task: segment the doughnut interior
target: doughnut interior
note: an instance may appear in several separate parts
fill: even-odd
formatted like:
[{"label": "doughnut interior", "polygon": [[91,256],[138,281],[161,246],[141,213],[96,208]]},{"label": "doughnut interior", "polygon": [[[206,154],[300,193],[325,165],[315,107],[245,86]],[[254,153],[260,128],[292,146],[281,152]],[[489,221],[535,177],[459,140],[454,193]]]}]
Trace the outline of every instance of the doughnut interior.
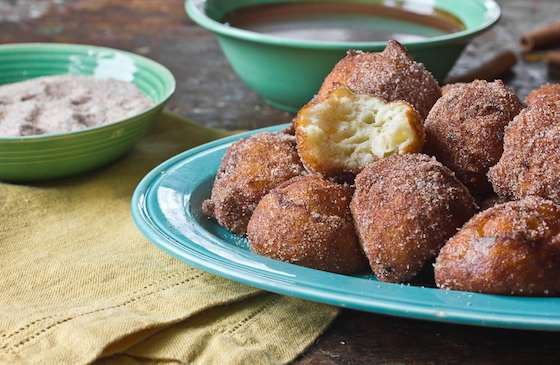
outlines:
[{"label": "doughnut interior", "polygon": [[334,176],[345,173],[357,174],[371,161],[395,154],[419,152],[424,144],[424,131],[420,117],[411,105],[403,101],[387,102],[380,98],[372,96],[355,94],[346,88],[338,88],[325,99],[319,102],[312,102],[301,110],[295,120],[296,134],[299,154],[307,168],[327,176]]}]

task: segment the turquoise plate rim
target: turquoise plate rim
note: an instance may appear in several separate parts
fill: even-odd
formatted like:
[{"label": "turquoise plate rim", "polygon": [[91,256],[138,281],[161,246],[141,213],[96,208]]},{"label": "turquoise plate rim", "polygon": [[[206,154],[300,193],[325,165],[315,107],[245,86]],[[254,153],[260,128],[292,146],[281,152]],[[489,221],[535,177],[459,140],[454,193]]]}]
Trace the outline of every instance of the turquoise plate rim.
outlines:
[{"label": "turquoise plate rim", "polygon": [[[218,165],[206,166],[209,158],[217,159],[210,154],[223,153],[232,142],[259,132],[281,130],[286,124],[239,134],[214,141],[186,151],[162,163],[145,176],[136,188],[131,201],[132,216],[138,228],[152,243],[178,259],[197,268],[225,278],[268,291],[346,308],[408,318],[489,327],[531,330],[560,331],[560,298],[528,297],[516,297],[471,293],[380,282],[376,280],[324,272],[290,264],[257,255],[248,250],[238,247],[232,242],[214,236],[198,223],[188,208],[184,209],[186,228],[186,234],[174,229],[161,213],[156,192],[161,183],[178,178],[182,181],[186,178],[203,179],[204,173],[215,174]],[[191,196],[195,189],[179,191],[182,203]]]},{"label": "turquoise plate rim", "polygon": [[[224,25],[224,24],[209,17],[201,7],[205,4],[206,0],[185,0],[185,10],[192,20],[202,27],[219,35],[242,39],[248,41],[279,46],[284,46],[300,48],[319,49],[345,49],[354,48],[359,49],[365,47],[384,47],[386,42],[382,41],[368,42],[313,41],[305,40],[296,40],[292,39],[266,35],[251,31]],[[476,0],[478,5],[484,7],[486,20],[477,26],[449,34],[429,38],[424,40],[402,42],[407,48],[414,49],[418,46],[434,46],[447,43],[460,41],[466,39],[471,38],[496,24],[499,20],[501,16],[501,9],[495,0]],[[427,1],[425,0],[415,0],[418,1]]]},{"label": "turquoise plate rim", "polygon": [[12,50],[28,49],[33,50],[74,50],[94,50],[98,52],[106,51],[125,55],[135,60],[142,62],[156,70],[170,84],[164,96],[157,101],[154,101],[152,107],[126,118],[114,121],[110,123],[81,130],[70,132],[57,132],[38,135],[22,136],[0,136],[0,143],[5,144],[11,143],[18,144],[26,143],[47,142],[75,137],[88,136],[86,135],[95,134],[101,130],[109,130],[116,127],[120,127],[128,122],[136,123],[136,119],[154,112],[161,108],[168,102],[175,92],[177,85],[176,80],[172,72],[165,66],[149,58],[127,51],[115,48],[75,43],[37,42],[28,42],[24,43],[14,43],[0,44],[0,52],[8,52]]}]

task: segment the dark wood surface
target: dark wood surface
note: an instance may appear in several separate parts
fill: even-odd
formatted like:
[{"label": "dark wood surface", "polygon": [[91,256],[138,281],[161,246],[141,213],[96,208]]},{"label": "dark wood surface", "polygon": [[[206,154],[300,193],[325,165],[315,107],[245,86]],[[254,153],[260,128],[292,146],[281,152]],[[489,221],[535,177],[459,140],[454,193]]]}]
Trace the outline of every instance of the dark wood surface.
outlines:
[{"label": "dark wood surface", "polygon": [[[267,106],[238,80],[223,56],[214,37],[185,18],[182,0],[0,0],[0,43],[49,41],[94,44],[125,49],[148,56],[169,67],[177,78],[178,88],[169,108],[205,125],[233,129],[251,129],[288,121],[291,115]],[[560,334],[489,329],[416,321],[345,310],[326,333],[294,363],[301,365],[402,364],[560,364]],[[501,49],[508,48],[517,50],[517,41],[519,34],[539,24],[558,19],[560,12],[560,0],[501,0],[504,15],[498,26],[474,41],[464,54],[452,73],[456,74],[477,64]],[[506,80],[522,98],[534,87],[552,81],[544,65],[520,62]]]}]

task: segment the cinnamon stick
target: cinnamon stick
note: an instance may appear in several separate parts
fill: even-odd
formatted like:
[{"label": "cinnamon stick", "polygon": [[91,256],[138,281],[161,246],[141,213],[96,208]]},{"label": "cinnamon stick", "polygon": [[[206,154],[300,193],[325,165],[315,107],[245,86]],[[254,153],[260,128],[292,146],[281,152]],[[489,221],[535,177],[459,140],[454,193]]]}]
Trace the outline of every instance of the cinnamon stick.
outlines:
[{"label": "cinnamon stick", "polygon": [[446,80],[446,83],[471,82],[478,79],[492,81],[509,72],[517,62],[517,57],[511,50],[507,50],[498,53],[488,60],[477,67],[461,75],[450,77]]},{"label": "cinnamon stick", "polygon": [[523,57],[526,62],[543,62],[548,52],[549,51],[536,51],[538,52],[523,53]]},{"label": "cinnamon stick", "polygon": [[544,26],[538,28],[523,35],[520,40],[521,45],[523,52],[529,52],[549,46],[555,44],[560,44],[560,21],[557,21]]},{"label": "cinnamon stick", "polygon": [[555,50],[557,51],[552,51],[548,52],[545,54],[543,59],[547,64],[558,67],[560,68],[560,50]]},{"label": "cinnamon stick", "polygon": [[553,51],[549,52],[545,55],[544,60],[547,64],[548,72],[550,77],[556,79],[560,78],[560,51]]}]

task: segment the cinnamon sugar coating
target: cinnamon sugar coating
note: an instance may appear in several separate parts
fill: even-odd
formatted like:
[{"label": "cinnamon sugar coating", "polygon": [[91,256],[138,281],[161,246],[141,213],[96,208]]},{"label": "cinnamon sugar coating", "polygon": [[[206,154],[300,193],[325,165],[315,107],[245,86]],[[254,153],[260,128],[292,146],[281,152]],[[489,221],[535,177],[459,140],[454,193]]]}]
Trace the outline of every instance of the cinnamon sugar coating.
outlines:
[{"label": "cinnamon sugar coating", "polygon": [[522,111],[508,126],[505,131],[504,146],[504,151],[498,163],[490,169],[488,175],[497,194],[510,199],[519,199],[532,195],[550,199],[560,205],[560,100],[556,102],[542,101],[531,105]]},{"label": "cinnamon sugar coating", "polygon": [[442,86],[441,87],[441,91],[442,95],[444,95],[451,90],[456,87],[460,85],[462,85],[462,83],[453,83],[449,84],[446,84]]},{"label": "cinnamon sugar coating", "polygon": [[335,89],[341,86],[347,87],[355,93],[380,97],[390,102],[400,100],[406,101],[412,105],[424,119],[436,101],[441,95],[441,91],[437,82],[429,71],[420,63],[415,62],[402,45],[391,39],[382,53],[367,53],[359,51],[350,51],[333,69],[324,81],[316,98],[320,100],[325,98]]},{"label": "cinnamon sugar coating", "polygon": [[497,205],[475,216],[442,248],[435,265],[435,276],[438,287],[448,289],[480,292],[485,293],[513,295],[560,295],[560,215],[560,207],[551,201],[536,197],[529,197],[521,200]]},{"label": "cinnamon sugar coating", "polygon": [[357,273],[367,268],[367,262],[358,242],[352,222],[352,218],[349,207],[352,192],[348,185],[339,185],[323,179],[315,174],[295,178],[274,189],[260,201],[248,225],[247,233],[252,249],[259,254],[284,261],[321,270],[342,273]]},{"label": "cinnamon sugar coating", "polygon": [[408,154],[406,155],[394,155],[369,164],[356,178],[356,190],[351,203],[351,209],[358,236],[373,271],[379,280],[391,282],[404,282],[412,278],[421,270],[425,263],[435,256],[448,238],[455,234],[457,229],[476,212],[476,203],[466,187],[456,178],[452,172],[434,159],[422,154]]},{"label": "cinnamon sugar coating", "polygon": [[223,159],[215,179],[210,198],[203,203],[203,211],[205,215],[216,218],[219,224],[238,234],[245,233],[248,222],[255,208],[262,197],[275,187],[291,178],[303,174],[304,170],[295,147],[295,137],[282,133],[261,133],[234,143],[228,150]]},{"label": "cinnamon sugar coating", "polygon": [[491,186],[487,179],[486,175],[490,167],[496,164],[502,155],[504,130],[507,125],[521,110],[521,103],[515,94],[499,80],[492,82],[478,80],[470,83],[456,84],[446,87],[444,95],[438,100],[430,112],[425,122],[426,134],[426,142],[425,149],[428,154],[433,155],[440,161],[456,173],[457,177],[475,193],[485,193],[491,191]]},{"label": "cinnamon sugar coating", "polygon": [[560,84],[547,84],[530,92],[526,98],[525,101],[526,104],[529,105],[535,104],[541,102],[549,102],[560,101]]}]

